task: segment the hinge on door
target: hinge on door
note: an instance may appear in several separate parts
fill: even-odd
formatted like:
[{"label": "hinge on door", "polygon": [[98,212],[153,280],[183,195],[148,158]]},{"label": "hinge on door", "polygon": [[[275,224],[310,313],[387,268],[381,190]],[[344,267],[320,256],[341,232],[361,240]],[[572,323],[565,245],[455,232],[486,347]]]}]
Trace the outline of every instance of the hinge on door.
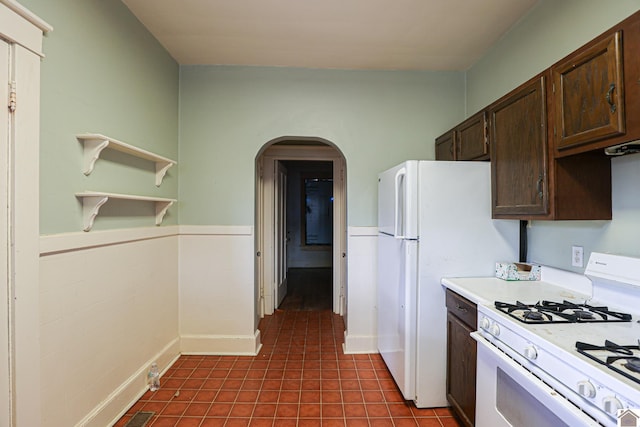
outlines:
[{"label": "hinge on door", "polygon": [[555,93],[555,83],[552,83],[552,93]]},{"label": "hinge on door", "polygon": [[10,89],[9,93],[9,97],[8,108],[11,113],[15,112],[16,108],[16,82],[12,80],[9,84]]}]

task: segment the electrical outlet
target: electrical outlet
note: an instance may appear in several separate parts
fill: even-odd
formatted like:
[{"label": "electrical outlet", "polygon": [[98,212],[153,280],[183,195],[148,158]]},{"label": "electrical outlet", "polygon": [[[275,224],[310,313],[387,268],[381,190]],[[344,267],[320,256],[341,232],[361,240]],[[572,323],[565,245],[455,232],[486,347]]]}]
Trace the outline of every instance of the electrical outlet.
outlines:
[{"label": "electrical outlet", "polygon": [[583,247],[581,246],[572,246],[572,266],[575,267],[583,267],[584,263],[583,262]]}]

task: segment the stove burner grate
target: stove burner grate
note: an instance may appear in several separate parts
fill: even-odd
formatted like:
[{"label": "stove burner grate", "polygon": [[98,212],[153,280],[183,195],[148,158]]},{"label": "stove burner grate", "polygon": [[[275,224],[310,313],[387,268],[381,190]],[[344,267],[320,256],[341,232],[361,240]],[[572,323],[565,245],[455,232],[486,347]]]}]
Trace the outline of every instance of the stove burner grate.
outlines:
[{"label": "stove burner grate", "polygon": [[633,372],[640,373],[640,358],[634,357],[635,358],[630,358],[628,359],[626,364],[625,365],[626,368]]},{"label": "stove burner grate", "polygon": [[[640,383],[640,377],[634,375],[631,373],[640,373],[640,357],[636,356],[633,350],[640,350],[640,345],[630,346],[622,346],[614,343],[606,339],[604,346],[600,346],[577,341],[576,348],[579,353],[598,363],[606,366],[610,369],[637,383]],[[614,356],[608,356],[605,358],[599,357],[592,352],[602,352],[603,351],[617,354]],[[621,369],[613,363],[620,360],[627,361],[621,365],[626,369]]]},{"label": "stove burner grate", "polygon": [[513,304],[497,301],[495,303],[495,307],[499,310],[524,323],[566,323],[589,322],[629,322],[633,318],[630,314],[611,311],[605,306],[591,306],[587,304],[578,304],[567,301],[560,302],[548,301],[544,300],[534,304],[527,304],[517,301]]}]

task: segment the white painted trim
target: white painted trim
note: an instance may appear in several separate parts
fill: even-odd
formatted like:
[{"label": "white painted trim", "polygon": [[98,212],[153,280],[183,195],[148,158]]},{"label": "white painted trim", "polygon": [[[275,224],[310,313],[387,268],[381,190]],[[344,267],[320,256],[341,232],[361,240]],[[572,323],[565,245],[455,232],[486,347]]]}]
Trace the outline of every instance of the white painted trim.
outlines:
[{"label": "white painted trim", "polygon": [[258,354],[262,346],[260,338],[260,331],[256,330],[253,336],[229,335],[181,335],[180,349],[182,354],[228,355],[249,355],[254,356]]},{"label": "white painted trim", "polygon": [[13,0],[0,0],[0,3],[6,7],[0,7],[0,36],[6,40],[21,46],[43,58],[42,47],[42,40],[43,32],[51,31],[53,28]]},{"label": "white painted trim", "polygon": [[367,336],[363,335],[359,336],[349,335],[347,330],[344,333],[344,339],[343,350],[345,354],[367,354],[378,353],[377,344],[377,336]]},{"label": "white painted trim", "polygon": [[222,235],[249,236],[253,235],[253,226],[177,226],[151,227],[97,231],[91,233],[81,232],[65,233],[40,236],[40,256],[44,256],[62,252],[78,250],[109,245],[126,243],[143,240],[180,235]]},{"label": "white painted trim", "polygon": [[[333,161],[334,191],[333,215],[334,219],[333,242],[333,312],[346,317],[347,272],[346,263],[347,246],[346,201],[347,184],[346,179],[346,165],[343,155],[336,147],[322,146],[308,146],[272,145],[259,154],[256,164],[256,175],[262,174],[262,179],[257,179],[257,184],[262,186],[255,193],[256,225],[263,228],[256,237],[255,252],[263,254],[256,261],[256,273],[262,277],[255,277],[257,295],[260,295],[261,302],[256,305],[256,312],[262,316],[273,314],[275,307],[275,281],[269,279],[274,277],[274,258],[270,255],[274,250],[276,244],[274,240],[273,219],[274,186],[273,175],[274,162],[281,160],[303,161],[310,160],[317,160]],[[294,140],[299,138],[290,138]]]},{"label": "white painted trim", "polygon": [[[13,162],[10,173],[13,178],[13,187],[9,207],[13,214],[11,224],[13,236],[11,275],[12,285],[9,306],[13,313],[13,325],[13,347],[14,353],[13,364],[15,423],[21,425],[39,425],[41,421],[40,329],[38,308],[40,303],[39,284],[39,176],[40,96],[40,76],[41,58],[19,45],[13,45],[13,68],[18,94],[18,107],[13,115],[12,140]],[[30,195],[23,198],[19,195]]]},{"label": "white painted trim", "polygon": [[369,237],[378,235],[378,228],[376,227],[365,227],[351,226],[349,227],[348,228],[348,234],[350,237],[354,237],[367,236]]},{"label": "white painted trim", "polygon": [[228,226],[212,225],[208,226],[200,225],[181,225],[179,228],[179,234],[182,235],[243,235],[248,236],[253,235],[253,226]]},{"label": "white painted trim", "polygon": [[17,14],[21,17],[25,19],[33,25],[41,30],[45,34],[52,31],[53,27],[23,6],[14,0],[0,0],[0,2]]},{"label": "white painted trim", "polygon": [[320,146],[314,145],[306,146],[272,145],[262,153],[261,156],[268,157],[273,157],[279,160],[337,160],[342,158],[341,153],[335,148],[327,146]]},{"label": "white painted trim", "polygon": [[169,226],[167,227],[152,227],[98,231],[90,233],[82,232],[66,233],[40,236],[40,257],[57,253],[84,249],[109,245],[118,244],[163,237],[174,236],[178,234],[179,226]]},{"label": "white painted trim", "polygon": [[[133,404],[148,390],[147,379],[147,375],[149,367],[153,362],[157,362],[162,369],[161,376],[173,365],[180,355],[179,350],[179,338],[177,337],[171,341],[159,352],[141,366],[115,390],[103,401],[81,420],[76,425],[76,427],[96,426],[97,427],[114,424],[125,414],[129,407]],[[123,406],[123,402],[131,402],[128,404]]]}]

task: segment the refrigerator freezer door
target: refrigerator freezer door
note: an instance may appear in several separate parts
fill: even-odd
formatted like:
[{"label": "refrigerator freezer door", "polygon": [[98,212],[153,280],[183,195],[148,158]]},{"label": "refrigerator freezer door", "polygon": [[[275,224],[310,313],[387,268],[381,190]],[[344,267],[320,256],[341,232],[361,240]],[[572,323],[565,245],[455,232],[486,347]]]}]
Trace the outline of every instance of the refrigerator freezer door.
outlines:
[{"label": "refrigerator freezer door", "polygon": [[417,277],[417,252],[418,242],[414,240],[397,239],[392,236],[380,233],[378,237],[378,254],[380,261],[378,265],[378,349],[404,397],[408,400],[415,400],[415,390],[416,320],[415,301]]},{"label": "refrigerator freezer door", "polygon": [[414,239],[418,238],[418,167],[418,161],[408,161],[379,174],[378,195],[378,226],[379,232],[399,238]]}]

